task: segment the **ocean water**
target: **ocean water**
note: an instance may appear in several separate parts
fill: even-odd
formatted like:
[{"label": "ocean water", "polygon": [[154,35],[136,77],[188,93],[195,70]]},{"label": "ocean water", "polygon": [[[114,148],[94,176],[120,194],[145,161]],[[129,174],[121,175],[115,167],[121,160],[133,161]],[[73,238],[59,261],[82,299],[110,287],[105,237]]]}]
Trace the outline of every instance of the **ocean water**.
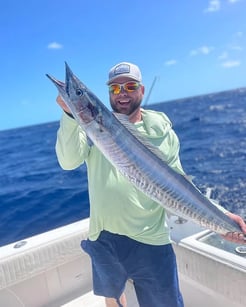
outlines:
[{"label": "ocean water", "polygon": [[[65,171],[60,168],[56,159],[55,150],[56,133],[60,122],[53,122],[44,124],[3,131],[0,132],[0,246],[10,243],[71,223],[89,216],[89,205],[85,164],[73,171]],[[180,154],[183,166],[187,174],[192,176],[194,182],[204,193],[208,187],[212,189],[212,197],[216,199],[226,208],[246,218],[246,88],[234,90],[150,105],[145,108],[166,112],[173,123],[173,127],[179,137],[181,145]]]}]

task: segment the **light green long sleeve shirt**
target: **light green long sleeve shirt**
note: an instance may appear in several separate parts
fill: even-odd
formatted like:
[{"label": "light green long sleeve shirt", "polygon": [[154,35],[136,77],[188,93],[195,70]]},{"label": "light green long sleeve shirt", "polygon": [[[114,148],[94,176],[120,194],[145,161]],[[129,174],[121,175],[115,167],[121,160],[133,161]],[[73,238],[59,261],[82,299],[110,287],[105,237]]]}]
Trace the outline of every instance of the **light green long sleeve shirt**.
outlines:
[{"label": "light green long sleeve shirt", "polygon": [[[75,120],[64,114],[61,120],[57,136],[56,151],[59,163],[63,169],[70,170],[76,168],[85,162],[87,166],[89,195],[90,201],[90,216],[89,239],[96,240],[102,230],[106,230],[110,232],[125,235],[135,240],[148,244],[159,245],[170,243],[169,231],[165,219],[165,209],[137,189],[113,167],[98,149],[96,146],[88,144],[86,134]],[[171,122],[164,113],[147,110],[142,110],[142,121],[135,124],[136,128],[161,150],[169,166],[179,173],[184,174],[179,157],[179,140],[171,126]]]}]

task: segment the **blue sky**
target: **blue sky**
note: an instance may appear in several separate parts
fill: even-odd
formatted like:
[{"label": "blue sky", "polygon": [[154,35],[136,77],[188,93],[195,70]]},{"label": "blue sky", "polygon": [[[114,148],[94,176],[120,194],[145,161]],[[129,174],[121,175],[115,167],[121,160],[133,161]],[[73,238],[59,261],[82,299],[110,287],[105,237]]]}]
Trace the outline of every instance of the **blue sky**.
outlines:
[{"label": "blue sky", "polygon": [[110,67],[121,61],[135,62],[141,69],[147,94],[155,77],[157,79],[148,104],[246,86],[246,0],[155,0],[149,1],[137,0],[133,1],[97,0],[28,0],[24,1],[9,0],[1,3],[0,18],[1,82],[1,110],[0,130],[31,125],[59,120],[61,112],[55,101],[57,93],[55,88],[44,75],[48,73],[60,79],[64,79],[64,61],[67,61],[75,74],[108,106],[108,92],[105,84]]}]

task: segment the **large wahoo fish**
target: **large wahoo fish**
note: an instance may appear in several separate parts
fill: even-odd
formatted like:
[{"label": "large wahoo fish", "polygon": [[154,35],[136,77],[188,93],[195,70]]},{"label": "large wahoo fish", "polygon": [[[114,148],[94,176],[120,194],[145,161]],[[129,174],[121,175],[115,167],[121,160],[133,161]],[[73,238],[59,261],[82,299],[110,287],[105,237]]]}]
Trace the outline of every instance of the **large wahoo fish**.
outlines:
[{"label": "large wahoo fish", "polygon": [[201,226],[223,235],[229,232],[237,232],[242,233],[239,225],[222,212],[207,198],[184,176],[177,173],[167,165],[161,152],[154,146],[147,141],[128,120],[127,116],[110,112],[101,101],[74,75],[66,63],[66,74],[65,83],[47,75],[54,83],[58,89],[60,94],[71,111],[76,120],[86,133],[89,138],[100,150],[116,169],[135,185],[142,192],[165,208],[171,213],[179,216],[185,219],[193,221]]}]

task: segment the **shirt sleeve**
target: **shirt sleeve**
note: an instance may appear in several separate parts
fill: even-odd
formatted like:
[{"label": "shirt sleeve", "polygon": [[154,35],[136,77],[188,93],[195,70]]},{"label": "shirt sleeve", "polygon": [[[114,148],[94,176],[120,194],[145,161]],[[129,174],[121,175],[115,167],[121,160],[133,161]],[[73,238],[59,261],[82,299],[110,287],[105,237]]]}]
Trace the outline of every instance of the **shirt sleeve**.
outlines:
[{"label": "shirt sleeve", "polygon": [[90,146],[88,145],[87,138],[85,133],[75,120],[70,117],[64,113],[60,121],[60,126],[57,133],[56,148],[56,153],[58,161],[61,167],[66,170],[71,170],[76,168],[80,166],[85,160],[88,156],[90,150]]}]

